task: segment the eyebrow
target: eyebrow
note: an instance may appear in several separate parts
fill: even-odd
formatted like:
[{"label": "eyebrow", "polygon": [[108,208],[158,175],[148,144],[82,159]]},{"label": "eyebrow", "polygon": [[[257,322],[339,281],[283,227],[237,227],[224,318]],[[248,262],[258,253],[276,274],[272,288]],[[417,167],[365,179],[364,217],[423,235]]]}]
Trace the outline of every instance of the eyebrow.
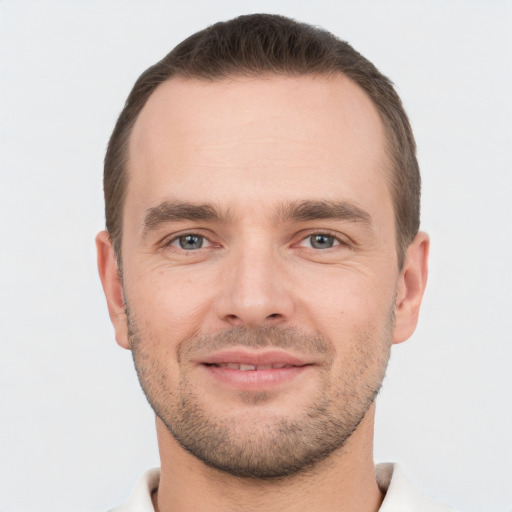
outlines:
[{"label": "eyebrow", "polygon": [[314,201],[297,201],[285,204],[278,207],[276,217],[283,222],[290,221],[306,221],[322,219],[356,222],[371,226],[372,222],[370,214],[356,205],[345,201],[330,201],[326,200]]},{"label": "eyebrow", "polygon": [[193,204],[195,203],[168,201],[164,201],[157,206],[149,208],[146,212],[143,223],[143,233],[146,234],[156,229],[163,224],[171,222],[177,222],[185,220],[195,221],[216,222],[224,223],[229,222],[230,216],[228,212],[222,213],[209,203]]},{"label": "eyebrow", "polygon": [[[337,220],[362,223],[371,226],[371,217],[369,213],[352,203],[344,201],[312,200],[288,202],[280,205],[275,209],[275,219],[280,222],[299,221],[312,221],[322,219]],[[147,210],[143,222],[143,234],[146,235],[165,223],[178,222],[185,220],[224,223],[230,222],[232,218],[228,210],[222,212],[210,203],[202,203],[198,204],[186,202],[172,201],[165,201]]]}]

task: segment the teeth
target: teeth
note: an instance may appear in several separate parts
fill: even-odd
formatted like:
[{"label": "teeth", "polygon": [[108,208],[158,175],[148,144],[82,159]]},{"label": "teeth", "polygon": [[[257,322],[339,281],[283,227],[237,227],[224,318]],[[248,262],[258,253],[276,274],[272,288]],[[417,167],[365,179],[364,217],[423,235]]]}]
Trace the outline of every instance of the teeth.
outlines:
[{"label": "teeth", "polygon": [[220,363],[215,366],[222,368],[226,368],[244,371],[266,370],[286,368],[290,368],[294,365],[283,364],[279,363],[274,364],[257,365],[234,363]]},{"label": "teeth", "polygon": [[243,371],[256,370],[256,366],[254,365],[242,364],[238,365],[240,366],[239,369]]}]

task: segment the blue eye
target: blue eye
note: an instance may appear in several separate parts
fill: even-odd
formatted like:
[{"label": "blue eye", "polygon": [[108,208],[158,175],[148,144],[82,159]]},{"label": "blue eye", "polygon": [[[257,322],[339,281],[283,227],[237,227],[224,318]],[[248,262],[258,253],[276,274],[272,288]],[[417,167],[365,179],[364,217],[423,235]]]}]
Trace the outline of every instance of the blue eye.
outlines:
[{"label": "blue eye", "polygon": [[204,243],[205,238],[199,235],[189,234],[188,235],[184,235],[177,238],[175,242],[178,242],[180,248],[186,250],[194,250],[202,248]]},{"label": "blue eye", "polygon": [[336,238],[330,235],[324,234],[314,234],[309,237],[309,241],[312,247],[316,249],[327,249],[333,247],[337,242]]}]

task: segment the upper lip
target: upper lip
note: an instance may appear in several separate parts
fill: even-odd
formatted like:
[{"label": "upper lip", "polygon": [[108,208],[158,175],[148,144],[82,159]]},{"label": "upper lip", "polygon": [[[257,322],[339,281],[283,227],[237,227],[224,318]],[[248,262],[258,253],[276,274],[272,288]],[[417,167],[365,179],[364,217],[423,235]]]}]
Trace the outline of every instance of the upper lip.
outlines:
[{"label": "upper lip", "polygon": [[311,363],[303,360],[286,352],[278,350],[271,350],[256,352],[252,352],[245,350],[231,350],[223,350],[210,355],[200,361],[203,364],[211,365],[218,364],[227,364],[231,363],[257,366],[274,365],[303,366]]}]

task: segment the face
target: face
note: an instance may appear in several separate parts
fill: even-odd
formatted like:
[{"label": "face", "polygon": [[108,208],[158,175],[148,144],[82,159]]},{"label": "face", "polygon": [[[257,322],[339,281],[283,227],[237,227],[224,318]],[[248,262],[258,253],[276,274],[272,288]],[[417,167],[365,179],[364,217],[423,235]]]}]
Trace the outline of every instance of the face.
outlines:
[{"label": "face", "polygon": [[173,78],[154,92],[134,126],[129,149],[129,182],[124,212],[122,252],[123,283],[117,278],[114,255],[104,235],[98,238],[100,269],[118,342],[133,351],[135,365],[143,388],[155,412],[181,446],[208,465],[239,476],[269,478],[297,473],[338,452],[365,416],[382,382],[392,341],[401,341],[413,331],[424,284],[426,241],[415,243],[424,248],[409,256],[403,271],[398,270],[393,207],[388,185],[389,166],[382,123],[373,104],[359,88],[343,76],[333,78],[277,77],[206,82]]}]

